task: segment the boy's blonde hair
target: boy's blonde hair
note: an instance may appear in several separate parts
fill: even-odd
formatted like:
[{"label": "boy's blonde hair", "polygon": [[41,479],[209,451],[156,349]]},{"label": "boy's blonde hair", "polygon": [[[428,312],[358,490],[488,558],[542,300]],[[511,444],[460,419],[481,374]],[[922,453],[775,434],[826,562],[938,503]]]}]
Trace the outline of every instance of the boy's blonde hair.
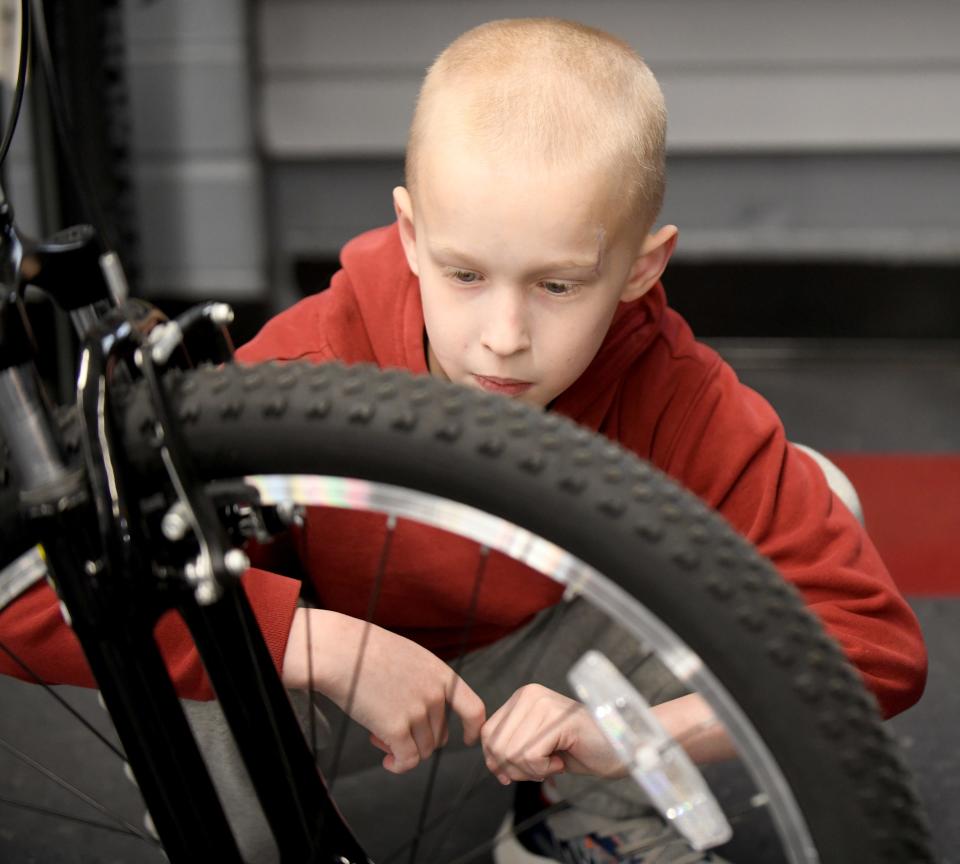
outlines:
[{"label": "boy's blonde hair", "polygon": [[448,129],[493,155],[521,156],[547,166],[612,169],[627,215],[648,231],[661,207],[664,193],[666,113],[662,92],[650,69],[628,44],[602,31],[574,22],[550,18],[500,20],[483,24],[461,35],[438,56],[424,79],[411,126],[406,156],[406,184],[414,195],[419,164],[429,129]]}]

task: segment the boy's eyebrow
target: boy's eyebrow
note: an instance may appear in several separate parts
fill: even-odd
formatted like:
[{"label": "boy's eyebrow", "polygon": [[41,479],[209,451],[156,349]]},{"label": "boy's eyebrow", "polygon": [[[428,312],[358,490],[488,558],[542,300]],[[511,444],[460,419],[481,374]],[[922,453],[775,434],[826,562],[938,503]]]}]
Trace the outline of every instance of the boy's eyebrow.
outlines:
[{"label": "boy's eyebrow", "polygon": [[[552,272],[564,270],[589,270],[593,272],[599,272],[602,260],[602,247],[600,248],[597,259],[590,261],[570,259],[546,263],[532,269],[536,272]],[[463,262],[472,266],[479,266],[477,261],[468,254],[448,246],[441,246],[431,250],[434,257],[449,257]]]}]

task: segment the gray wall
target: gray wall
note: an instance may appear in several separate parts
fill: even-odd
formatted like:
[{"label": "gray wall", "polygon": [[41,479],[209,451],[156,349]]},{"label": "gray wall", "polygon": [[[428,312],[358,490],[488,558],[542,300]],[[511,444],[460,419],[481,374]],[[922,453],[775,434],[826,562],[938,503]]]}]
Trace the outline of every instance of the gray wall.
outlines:
[{"label": "gray wall", "polygon": [[836,3],[682,0],[548,2],[491,0],[473,3],[415,2],[264,0],[258,4],[259,132],[269,167],[272,235],[282,284],[288,259],[304,253],[334,254],[342,242],[362,228],[390,219],[389,188],[400,178],[402,146],[415,94],[423,70],[448,41],[470,26],[495,17],[548,14],[573,17],[623,36],[645,56],[664,86],[670,112],[670,177],[664,219],[682,227],[678,257],[959,261],[960,248],[960,3],[931,0]]},{"label": "gray wall", "polygon": [[393,155],[402,148],[411,101],[425,66],[452,38],[471,26],[495,17],[542,13],[568,16],[610,30],[634,45],[648,60],[664,86],[671,112],[670,144],[675,153],[892,150],[957,148],[960,143],[960,4],[940,0],[848,2],[731,0],[721,3],[710,0],[606,0],[554,2],[513,0],[455,3],[432,0],[332,0],[320,3],[301,0],[263,0],[258,4],[262,135],[267,152],[286,158]]},{"label": "gray wall", "polygon": [[[135,163],[146,289],[157,296],[268,298],[281,305],[292,297],[292,261],[301,256],[333,256],[348,237],[391,218],[389,189],[401,179],[402,147],[419,79],[432,58],[458,33],[481,21],[504,16],[555,14],[601,26],[629,40],[646,57],[664,86],[670,111],[669,188],[664,218],[682,227],[678,257],[960,262],[960,4],[951,0],[885,0],[782,2],[775,0],[600,0],[447,2],[443,0],[202,0],[127,0],[127,29]],[[21,138],[16,166],[18,188],[30,186],[30,163]]]},{"label": "gray wall", "polygon": [[133,125],[134,174],[141,231],[145,294],[202,298],[217,296],[238,300],[258,298],[268,290],[262,170],[254,133],[254,83],[248,7],[242,0],[158,0],[148,3],[130,0],[126,4],[127,54]]}]

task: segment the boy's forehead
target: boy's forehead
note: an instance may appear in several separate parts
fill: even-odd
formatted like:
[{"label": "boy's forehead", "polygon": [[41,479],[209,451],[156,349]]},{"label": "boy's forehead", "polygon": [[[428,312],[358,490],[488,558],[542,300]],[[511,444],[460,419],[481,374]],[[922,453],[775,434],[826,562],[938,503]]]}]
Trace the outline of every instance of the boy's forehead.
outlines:
[{"label": "boy's forehead", "polygon": [[430,236],[432,246],[459,249],[483,235],[523,233],[530,242],[554,247],[555,254],[580,262],[599,260],[611,234],[615,232],[618,213],[616,189],[604,172],[567,166],[548,166],[529,159],[504,156],[489,156],[466,145],[449,142],[447,146],[432,146],[425,149],[419,168],[415,195],[419,218]]},{"label": "boy's forehead", "polygon": [[[523,266],[532,271],[548,271],[559,274],[565,271],[588,272],[600,275],[603,265],[606,248],[606,232],[601,226],[596,233],[592,249],[587,245],[570,246],[553,242],[545,234],[543,238],[532,238],[531,242],[521,244],[523,252]],[[441,232],[428,238],[430,252],[436,257],[469,266],[483,267],[490,264],[490,246],[474,235],[463,238],[459,237],[449,238]],[[500,258],[516,258],[506,246],[495,244],[492,251]]]}]

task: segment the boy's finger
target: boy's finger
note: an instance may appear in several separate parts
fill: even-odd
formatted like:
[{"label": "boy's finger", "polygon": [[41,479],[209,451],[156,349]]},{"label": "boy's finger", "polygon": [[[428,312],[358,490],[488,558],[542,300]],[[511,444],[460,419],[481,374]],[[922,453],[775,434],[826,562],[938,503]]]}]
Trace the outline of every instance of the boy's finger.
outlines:
[{"label": "boy's finger", "polygon": [[441,703],[432,707],[429,713],[429,720],[435,744],[435,747],[444,747],[447,737],[447,707],[445,703]]},{"label": "boy's finger", "polygon": [[524,766],[527,777],[514,779],[527,779],[535,781],[542,782],[545,778],[554,774],[562,772],[564,765],[562,758],[555,754],[551,754],[540,757],[535,757],[525,761]]},{"label": "boy's finger", "polygon": [[523,709],[522,697],[523,691],[521,687],[491,717],[484,725],[482,729],[483,748],[491,753],[503,752],[511,738],[519,720],[526,713]]},{"label": "boy's finger", "polygon": [[385,757],[382,763],[384,768],[392,773],[401,774],[414,768],[421,762],[417,744],[407,731],[406,735],[399,736],[396,740],[386,742],[390,754]]},{"label": "boy's finger", "polygon": [[447,697],[450,701],[451,708],[456,712],[461,719],[464,733],[463,739],[465,744],[472,745],[479,739],[480,731],[486,718],[485,707],[480,697],[460,678],[449,692]]},{"label": "boy's finger", "polygon": [[419,760],[424,761],[430,757],[436,747],[436,739],[428,718],[426,717],[411,725],[410,731],[411,737],[415,744],[418,752]]},{"label": "boy's finger", "polygon": [[485,722],[481,730],[480,741],[486,764],[490,771],[495,774],[498,757],[495,751],[495,743],[497,739],[500,722],[500,713],[498,712]]},{"label": "boy's finger", "polygon": [[369,735],[369,739],[372,745],[386,753],[391,753],[389,746],[381,739],[377,736],[372,733]]},{"label": "boy's finger", "polygon": [[549,776],[565,772],[566,768],[566,764],[564,758],[554,753],[549,760],[545,776]]}]

